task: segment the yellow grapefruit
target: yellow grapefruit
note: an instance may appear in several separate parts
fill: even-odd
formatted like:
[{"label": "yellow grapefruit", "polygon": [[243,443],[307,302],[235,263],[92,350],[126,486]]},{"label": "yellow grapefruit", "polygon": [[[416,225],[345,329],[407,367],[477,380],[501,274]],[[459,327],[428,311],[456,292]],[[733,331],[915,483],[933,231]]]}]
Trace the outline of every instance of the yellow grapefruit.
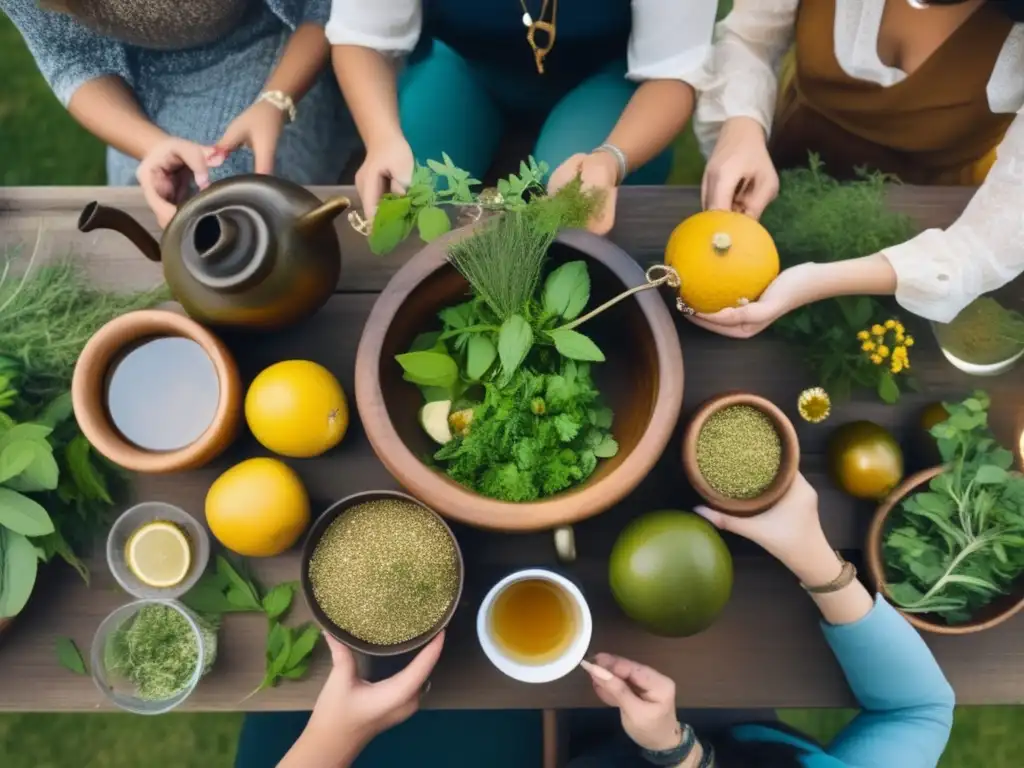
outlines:
[{"label": "yellow grapefruit", "polygon": [[758,221],[744,214],[730,211],[705,211],[687,218],[675,228],[666,247],[665,263],[675,269],[681,280],[679,295],[688,306],[700,313],[710,313],[756,301],[779,273],[779,257],[772,237]]},{"label": "yellow grapefruit", "polygon": [[297,458],[306,458],[320,455],[335,446],[344,438],[349,422],[349,413],[345,394],[337,379],[323,366],[307,360],[291,360],[275,364],[262,371],[252,382],[245,399],[245,415],[249,428],[258,441],[269,450],[280,455]]},{"label": "yellow grapefruit", "polygon": [[310,506],[307,493],[297,473],[280,460],[269,458],[254,458],[242,462],[224,472],[211,486],[206,496],[205,509],[207,522],[213,535],[227,548],[241,555],[256,557],[278,555],[294,545],[310,523]]}]

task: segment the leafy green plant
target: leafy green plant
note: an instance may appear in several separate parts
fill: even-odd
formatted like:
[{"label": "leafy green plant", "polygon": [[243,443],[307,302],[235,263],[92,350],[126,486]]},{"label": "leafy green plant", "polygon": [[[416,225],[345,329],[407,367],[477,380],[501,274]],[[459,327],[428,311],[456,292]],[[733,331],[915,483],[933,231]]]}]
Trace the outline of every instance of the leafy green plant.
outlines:
[{"label": "leafy green plant", "polygon": [[976,611],[996,597],[1007,593],[1016,579],[1024,575],[1024,476],[1012,470],[1013,453],[999,446],[988,427],[989,397],[983,392],[976,392],[959,404],[944,404],[950,418],[931,429],[948,469],[930,481],[929,489],[909,496],[894,514],[883,540],[883,555],[887,572],[889,598],[905,612],[937,614],[952,625],[969,620]]},{"label": "leafy green plant", "polygon": [[369,234],[369,245],[373,253],[379,255],[391,252],[417,228],[422,241],[429,242],[451,230],[449,215],[439,206],[478,206],[483,210],[524,210],[530,195],[544,192],[544,180],[548,171],[548,165],[531,157],[520,164],[519,172],[499,181],[496,190],[485,190],[477,194],[472,188],[481,184],[466,171],[456,167],[447,153],[442,153],[442,161],[427,160],[426,165],[415,165],[409,188],[402,194],[385,194],[379,202]]},{"label": "leafy green plant", "polygon": [[224,555],[218,555],[213,566],[182,599],[183,603],[194,611],[219,622],[228,613],[258,613],[266,616],[268,623],[266,654],[266,670],[263,680],[251,695],[275,685],[283,679],[301,679],[308,671],[309,659],[320,637],[320,630],[311,622],[292,628],[281,623],[292,605],[299,584],[295,582],[285,582],[277,585],[264,593],[243,564],[235,565]]},{"label": "leafy green plant", "polygon": [[55,646],[58,662],[66,669],[76,674],[85,676],[89,674],[84,660],[81,653],[73,639],[62,636],[56,639]]},{"label": "leafy green plant", "polygon": [[[828,175],[818,157],[811,154],[809,168],[786,170],[780,176],[780,194],[760,219],[775,241],[784,269],[805,262],[835,262],[869,255],[910,239],[918,230],[909,217],[892,211],[885,203],[886,184],[894,178],[878,173],[864,173],[854,181],[840,182]],[[844,296],[805,305],[774,322],[773,331],[798,348],[823,387],[835,398],[845,399],[854,388],[874,388],[884,402],[892,403],[899,399],[902,386],[915,386],[909,377],[897,377],[888,365],[879,365],[863,354],[857,333],[892,316],[892,309],[877,298]]]}]

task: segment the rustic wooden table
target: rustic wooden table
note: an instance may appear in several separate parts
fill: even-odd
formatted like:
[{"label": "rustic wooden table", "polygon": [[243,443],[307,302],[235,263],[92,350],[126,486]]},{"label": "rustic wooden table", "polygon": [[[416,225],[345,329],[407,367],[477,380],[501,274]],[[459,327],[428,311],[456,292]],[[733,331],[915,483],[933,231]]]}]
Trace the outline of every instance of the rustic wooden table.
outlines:
[{"label": "rustic wooden table", "polygon": [[[733,598],[719,621],[705,633],[689,639],[654,638],[623,618],[607,588],[606,560],[616,533],[636,514],[659,507],[687,508],[697,500],[684,482],[679,457],[681,426],[659,466],[624,504],[577,526],[579,560],[568,570],[583,586],[596,616],[593,648],[628,654],[676,678],[682,707],[805,707],[850,705],[851,696],[818,627],[816,609],[788,573],[745,541],[728,540],[736,560]],[[678,321],[685,362],[684,420],[703,399],[726,389],[743,388],[771,398],[795,419],[803,446],[803,469],[820,493],[823,522],[833,545],[857,556],[873,506],[852,501],[832,488],[824,475],[822,453],[831,427],[856,418],[872,418],[907,438],[914,430],[923,403],[957,396],[985,383],[1006,414],[1017,414],[1012,384],[1020,390],[1020,372],[988,382],[963,376],[946,364],[924,328],[912,362],[925,391],[889,408],[869,394],[837,406],[829,422],[814,427],[795,418],[798,391],[815,383],[792,352],[769,334],[749,341],[730,341]],[[426,704],[441,708],[564,708],[596,705],[588,680],[582,673],[545,686],[529,686],[506,679],[488,663],[477,644],[473,627],[478,601],[498,577],[520,566],[557,563],[550,534],[502,535],[455,526],[467,561],[467,584]],[[0,645],[0,710],[90,710],[108,707],[89,679],[73,676],[56,664],[54,638],[69,634],[86,650],[104,615],[129,598],[117,588],[101,559],[93,559],[93,585],[88,588],[70,573],[58,573],[44,585]],[[159,282],[161,273],[120,236],[109,232],[79,233],[74,226],[80,209],[91,199],[122,207],[156,229],[138,191],[117,189],[7,189],[0,189],[0,246],[31,242],[41,233],[43,256],[82,259],[97,285],[139,289]],[[275,360],[307,357],[328,366],[352,394],[354,356],[361,330],[376,296],[413,247],[386,258],[374,258],[342,219],[343,270],[336,294],[318,315],[301,327],[248,342],[229,338],[246,378]],[[218,664],[186,706],[195,710],[299,709],[311,707],[328,668],[321,652],[307,681],[291,682],[242,702],[263,676],[265,625],[259,617],[231,616],[223,629]],[[964,705],[1024,701],[1024,615],[976,637],[926,637]],[[618,224],[611,237],[641,262],[657,262],[673,225],[698,209],[698,192],[685,188],[636,188],[623,191]],[[318,508],[356,491],[397,486],[372,453],[359,423],[354,423],[342,445],[321,458],[294,462]],[[211,468],[171,477],[138,477],[133,488],[136,499],[167,500],[201,516],[205,491],[217,474],[231,463],[261,452],[251,437],[242,439]],[[928,226],[943,226],[955,218],[969,197],[968,190],[895,188],[891,203]],[[256,563],[257,574],[265,585],[298,578],[297,552]],[[300,605],[295,621],[309,615]],[[1018,285],[1013,300],[1024,300]]]}]

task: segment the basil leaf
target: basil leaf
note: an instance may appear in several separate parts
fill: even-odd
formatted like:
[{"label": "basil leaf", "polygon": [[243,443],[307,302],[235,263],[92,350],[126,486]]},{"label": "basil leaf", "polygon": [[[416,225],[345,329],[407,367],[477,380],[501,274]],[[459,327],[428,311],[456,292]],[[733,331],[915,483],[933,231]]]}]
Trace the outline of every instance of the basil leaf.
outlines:
[{"label": "basil leaf", "polygon": [[393,251],[410,233],[414,224],[411,214],[411,201],[408,197],[384,195],[379,201],[368,240],[369,247],[374,255],[382,255]]},{"label": "basil leaf", "polygon": [[274,587],[265,595],[262,601],[263,610],[266,614],[269,620],[276,620],[287,612],[291,605],[298,585],[298,582],[285,582]]},{"label": "basil leaf", "polygon": [[996,465],[983,465],[976,472],[974,479],[975,485],[1000,485],[1005,483],[1008,478],[1008,474],[1006,470]]},{"label": "basil leaf", "polygon": [[306,662],[302,662],[294,667],[285,670],[282,674],[282,676],[291,680],[298,680],[305,677],[309,670],[309,664]]},{"label": "basil leaf", "polygon": [[65,637],[57,637],[55,645],[56,651],[59,663],[66,669],[76,674],[83,675],[88,674],[84,660],[76,644],[71,638]]},{"label": "basil leaf", "polygon": [[493,363],[497,355],[497,351],[494,344],[488,336],[478,333],[470,336],[467,347],[466,366],[466,373],[469,378],[475,380],[481,379]]},{"label": "basil leaf", "polygon": [[309,623],[299,629],[299,634],[291,647],[289,656],[285,669],[291,669],[297,666],[311,654],[315,647],[321,636],[321,631],[316,625]]},{"label": "basil leaf", "polygon": [[457,380],[459,375],[457,363],[452,357],[444,353],[429,351],[403,353],[395,357],[396,361],[404,368],[406,380],[418,385],[449,388],[453,386]]},{"label": "basil leaf", "polygon": [[588,337],[574,330],[566,329],[555,329],[547,332],[548,336],[552,339],[558,352],[564,357],[576,360],[595,362],[602,362],[606,359],[599,347]]},{"label": "basil leaf", "polygon": [[290,653],[291,643],[290,632],[288,628],[278,622],[273,622],[268,633],[267,638],[266,653],[268,662],[273,662],[282,655],[282,652],[287,648]]},{"label": "basil leaf", "polygon": [[35,458],[35,453],[31,446],[36,444],[26,441],[21,441],[9,445],[0,452],[0,484],[4,484],[9,480],[19,475],[32,464]]},{"label": "basil leaf", "polygon": [[504,321],[499,331],[498,344],[498,353],[501,363],[503,376],[509,380],[525,359],[533,343],[533,330],[527,321],[520,314],[512,314]]},{"label": "basil leaf", "polygon": [[4,452],[18,445],[31,454],[32,458],[28,465],[16,476],[9,479],[6,485],[13,490],[24,492],[37,492],[53,490],[58,486],[59,468],[50,446],[46,443],[42,443],[31,440],[21,440],[9,445]]},{"label": "basil leaf", "polygon": [[433,351],[444,352],[444,344],[440,340],[441,333],[436,331],[419,334],[413,341],[410,347],[410,352],[425,351]]},{"label": "basil leaf", "polygon": [[213,616],[219,616],[225,613],[247,611],[248,608],[240,609],[230,602],[221,587],[209,581],[201,580],[181,598],[181,602],[194,611],[201,614]]},{"label": "basil leaf", "polygon": [[425,242],[430,242],[451,230],[451,223],[446,213],[441,209],[435,206],[430,206],[421,209],[417,217],[417,224],[421,239]]},{"label": "basil leaf", "polygon": [[263,609],[255,585],[241,576],[228,559],[219,554],[216,559],[216,572],[227,585],[227,598],[231,604],[241,609],[261,613]]},{"label": "basil leaf", "polygon": [[54,525],[47,511],[37,502],[15,491],[5,488],[0,488],[0,526],[4,526],[16,534],[33,537],[46,535],[54,532]]},{"label": "basil leaf", "polygon": [[49,447],[47,439],[53,430],[50,427],[31,423],[18,424],[5,432],[0,437],[0,451],[15,442],[26,440],[40,443],[45,446]]},{"label": "basil leaf", "polygon": [[568,320],[576,318],[586,306],[590,296],[590,277],[584,261],[574,261],[565,264],[551,272],[544,284],[542,296],[542,305],[545,312],[558,315]]},{"label": "basil leaf", "polygon": [[447,328],[455,330],[465,328],[473,324],[475,312],[475,308],[473,302],[465,302],[461,304],[445,308],[439,311],[438,317]]},{"label": "basil leaf", "polygon": [[35,546],[24,536],[0,524],[0,618],[10,618],[21,612],[31,595],[36,579],[38,564],[38,556]]},{"label": "basil leaf", "polygon": [[609,435],[604,438],[593,450],[594,455],[599,458],[610,458],[615,456],[618,452],[619,446],[616,440]]}]

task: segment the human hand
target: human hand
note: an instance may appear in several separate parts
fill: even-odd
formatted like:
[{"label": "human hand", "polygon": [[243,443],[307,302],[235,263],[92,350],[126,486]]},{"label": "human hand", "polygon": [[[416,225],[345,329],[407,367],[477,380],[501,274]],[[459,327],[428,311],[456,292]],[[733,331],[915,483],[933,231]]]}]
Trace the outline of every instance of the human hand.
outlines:
[{"label": "human hand", "polygon": [[769,203],[776,197],[779,187],[779,177],[767,149],[764,128],[749,117],[735,117],[725,121],[704,173],[701,190],[702,207],[706,210],[734,210],[759,218]]},{"label": "human hand", "polygon": [[676,687],[673,680],[645,665],[606,653],[598,653],[594,659],[595,663],[583,662],[582,667],[590,674],[595,693],[606,705],[619,708],[624,731],[640,747],[654,751],[668,750],[678,746],[681,740],[681,732],[676,713]]},{"label": "human hand", "polygon": [[161,228],[166,227],[177,211],[177,207],[186,199],[192,181],[201,189],[209,185],[209,168],[221,165],[225,158],[212,147],[204,146],[181,138],[169,138],[157,144],[144,156],[135,173],[147,203],[155,215]]},{"label": "human hand", "polygon": [[781,316],[816,299],[815,291],[818,286],[813,263],[803,263],[785,270],[779,274],[757,300],[740,307],[730,307],[711,314],[698,313],[687,317],[693,323],[708,330],[733,338],[749,338],[761,332]]},{"label": "human hand", "polygon": [[415,164],[411,148],[402,136],[396,139],[379,145],[368,145],[366,158],[355,176],[355,183],[362,205],[365,218],[371,223],[374,219],[378,203],[382,195],[388,192],[402,195],[410,183]]},{"label": "human hand", "polygon": [[608,233],[614,224],[617,197],[618,165],[615,158],[606,151],[587,154],[579,153],[568,158],[552,173],[548,183],[548,193],[553,194],[577,177],[581,179],[583,189],[599,190],[603,192],[602,208],[589,222],[588,229],[596,234],[603,235]]},{"label": "human hand", "polygon": [[[798,473],[789,489],[779,502],[768,510],[752,517],[731,516],[703,506],[697,506],[694,510],[718,528],[741,536],[758,544],[792,571],[806,583],[826,583],[838,574],[832,573],[822,580],[818,573],[808,573],[812,566],[817,570],[819,565],[831,566],[838,573],[837,561],[821,527],[817,493],[802,474]],[[821,554],[828,554],[823,560]]]},{"label": "human hand", "polygon": [[274,171],[276,147],[288,115],[267,101],[258,101],[245,110],[231,122],[216,145],[218,151],[225,156],[244,145],[249,147],[254,157],[254,171],[258,174],[271,175]]}]

